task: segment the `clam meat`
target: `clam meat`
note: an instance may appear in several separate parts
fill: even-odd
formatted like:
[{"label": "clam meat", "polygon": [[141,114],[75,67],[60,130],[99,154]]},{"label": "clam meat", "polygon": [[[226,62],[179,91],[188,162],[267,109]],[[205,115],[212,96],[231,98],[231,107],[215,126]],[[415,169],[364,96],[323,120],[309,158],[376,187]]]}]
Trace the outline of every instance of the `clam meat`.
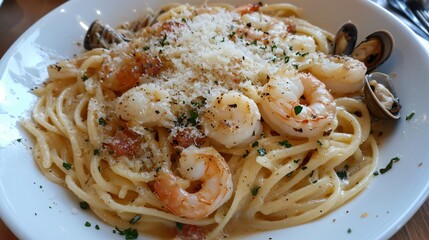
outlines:
[{"label": "clam meat", "polygon": [[396,119],[400,118],[400,114],[399,114],[401,107],[398,96],[393,86],[391,78],[386,74],[378,72],[374,72],[365,76],[364,94],[364,100],[371,114],[377,117],[381,118]]}]

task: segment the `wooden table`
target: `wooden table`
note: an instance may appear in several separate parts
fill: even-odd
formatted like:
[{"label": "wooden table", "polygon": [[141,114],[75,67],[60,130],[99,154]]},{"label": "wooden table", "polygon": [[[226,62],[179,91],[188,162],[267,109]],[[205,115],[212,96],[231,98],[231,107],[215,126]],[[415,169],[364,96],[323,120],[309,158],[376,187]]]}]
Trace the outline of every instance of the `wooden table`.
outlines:
[{"label": "wooden table", "polygon": [[[0,8],[0,30],[1,34],[0,45],[0,57],[2,57],[7,50],[20,35],[33,24],[33,23],[53,9],[65,2],[64,0],[6,0]],[[429,200],[427,200],[417,213],[413,217],[400,231],[391,238],[393,240],[406,240],[429,239]],[[0,219],[0,239],[5,240],[14,240],[18,239],[14,235]]]}]

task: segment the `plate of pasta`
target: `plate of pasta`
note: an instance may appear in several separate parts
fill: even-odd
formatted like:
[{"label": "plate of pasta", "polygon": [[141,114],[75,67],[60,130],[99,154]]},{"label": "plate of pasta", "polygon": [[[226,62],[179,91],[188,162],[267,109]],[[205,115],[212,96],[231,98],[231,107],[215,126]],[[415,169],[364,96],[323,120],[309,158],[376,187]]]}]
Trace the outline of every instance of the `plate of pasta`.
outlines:
[{"label": "plate of pasta", "polygon": [[[429,133],[428,110],[416,96],[424,96],[429,86],[423,64],[429,62],[429,55],[413,34],[391,14],[369,1],[343,0],[268,1],[251,3],[243,1],[120,1],[68,1],[44,17],[23,34],[5,55],[0,64],[0,115],[3,122],[0,128],[0,214],[2,219],[20,239],[51,239],[53,235],[66,239],[221,239],[225,238],[270,239],[388,239],[417,211],[429,194],[429,151],[421,143]],[[369,101],[381,102],[391,118],[381,118]],[[370,80],[377,76],[387,76],[394,89]]]}]

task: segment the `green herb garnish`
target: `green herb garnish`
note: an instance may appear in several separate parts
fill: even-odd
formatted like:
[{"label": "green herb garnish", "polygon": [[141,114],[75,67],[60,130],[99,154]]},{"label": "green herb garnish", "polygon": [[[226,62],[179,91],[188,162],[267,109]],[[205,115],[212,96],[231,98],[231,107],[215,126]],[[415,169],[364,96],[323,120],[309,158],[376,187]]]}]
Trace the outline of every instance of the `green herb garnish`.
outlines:
[{"label": "green herb garnish", "polygon": [[141,219],[141,214],[138,214],[134,216],[129,222],[130,224],[134,224],[139,220]]},{"label": "green herb garnish", "polygon": [[89,204],[85,201],[81,201],[79,204],[81,209],[85,209],[85,210],[89,208]]},{"label": "green herb garnish", "polygon": [[199,123],[197,122],[198,116],[198,112],[195,110],[191,110],[189,113],[190,117],[188,118],[188,122],[189,122],[194,126],[195,126]]},{"label": "green herb garnish", "polygon": [[294,107],[294,111],[295,115],[296,115],[300,114],[303,109],[303,107],[299,105]]},{"label": "green herb garnish", "polygon": [[106,126],[107,124],[106,120],[102,117],[101,116],[98,120],[98,124],[101,126]]},{"label": "green herb garnish", "polygon": [[169,42],[166,41],[167,37],[165,34],[163,38],[160,42],[161,46],[163,47],[170,44],[169,43]]},{"label": "green herb garnish", "polygon": [[253,187],[251,190],[251,192],[252,196],[256,196],[260,188],[260,186],[255,186],[257,187]]},{"label": "green herb garnish", "polygon": [[383,174],[390,170],[392,168],[393,164],[394,163],[399,161],[400,159],[397,157],[393,158],[392,158],[385,168],[380,169],[380,173]]},{"label": "green herb garnish", "polygon": [[66,170],[70,170],[72,166],[71,164],[67,162],[63,162],[62,166],[63,164],[63,166]]},{"label": "green herb garnish", "polygon": [[336,172],[337,176],[341,179],[339,180],[346,180],[348,179],[348,175],[347,171],[343,171],[345,170]]},{"label": "green herb garnish", "polygon": [[256,141],[252,144],[252,147],[255,147],[259,145],[259,143],[260,142]]},{"label": "green herb garnish", "polygon": [[286,140],[279,142],[279,145],[283,146],[287,148],[293,147],[292,146],[292,144],[291,144]]},{"label": "green herb garnish", "polygon": [[412,119],[415,114],[415,112],[412,112],[412,113],[407,116],[406,117],[407,122],[408,121]]},{"label": "green herb garnish", "polygon": [[176,222],[176,226],[178,229],[179,230],[183,230],[184,224],[179,222]]},{"label": "green herb garnish", "polygon": [[98,149],[94,149],[93,154],[95,155],[93,156],[98,156],[100,154],[100,150]]},{"label": "green herb garnish", "polygon": [[265,149],[261,147],[262,148],[258,148],[257,151],[259,155],[259,156],[263,156],[266,155],[266,150]]},{"label": "green herb garnish", "polygon": [[124,230],[120,230],[120,229],[116,227],[114,228],[118,231],[119,235],[125,236],[125,238],[126,240],[130,240],[137,239],[138,237],[138,233],[136,229],[129,228]]}]

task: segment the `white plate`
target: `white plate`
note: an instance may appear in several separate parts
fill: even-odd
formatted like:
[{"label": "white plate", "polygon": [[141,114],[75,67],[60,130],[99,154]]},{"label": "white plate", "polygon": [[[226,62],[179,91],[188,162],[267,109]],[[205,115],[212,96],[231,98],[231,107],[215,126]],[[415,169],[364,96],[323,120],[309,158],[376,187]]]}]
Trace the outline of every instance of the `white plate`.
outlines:
[{"label": "white plate", "polygon": [[[17,121],[28,115],[35,98],[29,91],[47,77],[46,66],[60,59],[68,58],[82,51],[81,43],[87,27],[94,19],[99,18],[114,26],[124,21],[135,19],[149,6],[155,8],[166,1],[156,0],[127,1],[107,0],[77,0],[68,2],[56,9],[32,26],[11,48],[2,59],[0,66],[0,216],[20,239],[121,239],[125,237],[112,233],[113,227],[105,225],[88,211],[81,210],[78,205],[78,200],[60,186],[53,184],[43,177],[37,168],[30,154],[30,144]],[[290,0],[304,9],[304,18],[333,32],[345,21],[351,20],[359,26],[359,35],[361,39],[372,32],[381,28],[389,30],[395,38],[396,45],[392,56],[380,70],[392,75],[403,106],[402,117],[397,123],[386,123],[389,130],[384,135],[385,139],[380,146],[380,168],[385,167],[391,158],[400,157],[400,161],[386,174],[377,176],[366,190],[347,204],[328,215],[311,223],[271,232],[254,235],[255,239],[321,239],[387,239],[399,230],[418,209],[428,196],[429,184],[429,149],[426,144],[429,133],[429,109],[426,105],[429,86],[427,79],[429,58],[426,51],[408,29],[387,12],[368,1],[341,0]],[[416,113],[413,119],[406,121],[404,117],[412,112]],[[91,227],[84,227],[86,221],[92,223]],[[100,226],[100,231],[93,228],[96,224]],[[360,216],[364,213],[369,214],[364,219]],[[233,2],[239,4],[245,0]]]}]

